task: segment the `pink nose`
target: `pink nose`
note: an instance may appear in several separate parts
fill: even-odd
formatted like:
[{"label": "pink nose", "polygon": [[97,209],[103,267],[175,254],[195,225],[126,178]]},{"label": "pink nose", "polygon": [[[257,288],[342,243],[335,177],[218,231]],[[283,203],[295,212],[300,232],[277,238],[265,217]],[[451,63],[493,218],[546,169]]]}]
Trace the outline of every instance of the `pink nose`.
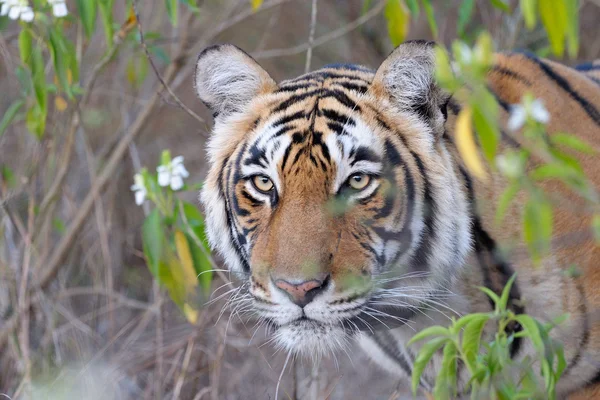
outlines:
[{"label": "pink nose", "polygon": [[306,281],[296,284],[291,283],[282,279],[278,279],[274,281],[275,286],[288,294],[294,303],[302,307],[311,302],[317,294],[321,292],[326,288],[328,281],[328,276],[321,280],[315,279]]}]

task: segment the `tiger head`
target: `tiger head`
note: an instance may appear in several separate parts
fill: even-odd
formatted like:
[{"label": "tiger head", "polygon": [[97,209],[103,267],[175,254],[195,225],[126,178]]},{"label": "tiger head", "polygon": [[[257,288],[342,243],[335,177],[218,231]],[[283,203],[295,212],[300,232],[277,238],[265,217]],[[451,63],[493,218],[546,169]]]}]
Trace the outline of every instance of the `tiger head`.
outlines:
[{"label": "tiger head", "polygon": [[194,81],[199,98],[212,110],[215,121],[208,147],[210,169],[200,197],[206,212],[208,238],[212,247],[220,252],[229,268],[243,278],[242,294],[236,296],[275,328],[276,342],[288,351],[313,355],[333,350],[361,331],[400,325],[416,316],[457,275],[470,247],[470,225],[467,190],[459,177],[460,171],[447,147],[450,139],[445,132],[447,95],[434,84],[434,48],[430,42],[408,42],[398,47],[375,72],[358,65],[332,65],[278,84],[248,55],[233,45],[210,46],[199,55]]}]

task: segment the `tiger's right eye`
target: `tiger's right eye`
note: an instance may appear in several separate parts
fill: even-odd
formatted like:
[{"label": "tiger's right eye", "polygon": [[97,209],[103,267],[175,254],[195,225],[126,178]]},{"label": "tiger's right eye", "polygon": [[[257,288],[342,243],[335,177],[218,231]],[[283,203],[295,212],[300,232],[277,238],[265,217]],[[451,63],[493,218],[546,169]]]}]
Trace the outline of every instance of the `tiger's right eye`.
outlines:
[{"label": "tiger's right eye", "polygon": [[262,193],[267,194],[274,188],[274,185],[270,178],[267,177],[263,175],[257,175],[252,178],[252,182],[254,186],[258,191]]}]

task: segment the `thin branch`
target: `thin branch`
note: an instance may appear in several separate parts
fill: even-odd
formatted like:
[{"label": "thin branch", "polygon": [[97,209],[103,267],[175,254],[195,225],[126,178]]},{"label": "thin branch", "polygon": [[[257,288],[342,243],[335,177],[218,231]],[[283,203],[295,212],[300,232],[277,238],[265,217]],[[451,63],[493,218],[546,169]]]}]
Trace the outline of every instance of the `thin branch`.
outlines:
[{"label": "thin branch", "polygon": [[183,110],[189,115],[205,126],[206,130],[209,131],[205,120],[199,116],[192,110],[184,104],[165,81],[158,70],[157,66],[155,64],[146,44],[143,31],[141,24],[140,16],[138,8],[138,0],[134,0],[132,4],[135,14],[137,22],[138,29],[140,36],[140,41],[143,48],[146,56],[155,75],[165,89],[174,100],[179,107]]},{"label": "thin branch", "polygon": [[43,222],[37,222],[35,232],[39,232],[44,220],[45,214],[51,214],[49,211],[50,207],[58,197],[58,194],[66,178],[66,176],[71,166],[70,163],[73,152],[74,139],[81,120],[79,111],[88,101],[99,74],[102,70],[113,58],[122,42],[118,34],[112,47],[107,53],[94,67],[91,73],[90,78],[84,89],[84,95],[78,104],[73,116],[64,146],[64,152],[61,158],[61,164],[57,174],[51,186],[40,204],[38,216],[37,220]]},{"label": "thin branch", "polygon": [[[373,8],[362,16],[342,27],[327,34],[321,36],[314,40],[312,47],[314,48],[341,37],[364,24],[379,14],[383,9],[385,5],[386,1],[381,1]],[[308,42],[292,47],[288,48],[273,49],[254,53],[251,55],[256,59],[262,59],[296,55],[308,50],[310,47]]]},{"label": "thin branch", "polygon": [[305,68],[304,73],[308,73],[310,70],[312,56],[314,39],[315,31],[316,27],[317,7],[317,0],[312,0],[311,15],[311,19],[309,36],[307,53],[306,57]]}]

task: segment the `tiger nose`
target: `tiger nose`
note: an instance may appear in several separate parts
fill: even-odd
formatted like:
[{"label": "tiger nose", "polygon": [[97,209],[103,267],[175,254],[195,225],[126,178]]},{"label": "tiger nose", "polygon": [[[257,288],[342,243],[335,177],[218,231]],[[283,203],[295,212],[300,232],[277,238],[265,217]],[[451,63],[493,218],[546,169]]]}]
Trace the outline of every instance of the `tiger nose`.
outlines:
[{"label": "tiger nose", "polygon": [[329,281],[329,274],[322,279],[315,279],[309,280],[299,283],[292,283],[282,279],[278,279],[274,280],[275,286],[286,293],[296,305],[303,307],[312,301],[317,295],[325,290]]}]

